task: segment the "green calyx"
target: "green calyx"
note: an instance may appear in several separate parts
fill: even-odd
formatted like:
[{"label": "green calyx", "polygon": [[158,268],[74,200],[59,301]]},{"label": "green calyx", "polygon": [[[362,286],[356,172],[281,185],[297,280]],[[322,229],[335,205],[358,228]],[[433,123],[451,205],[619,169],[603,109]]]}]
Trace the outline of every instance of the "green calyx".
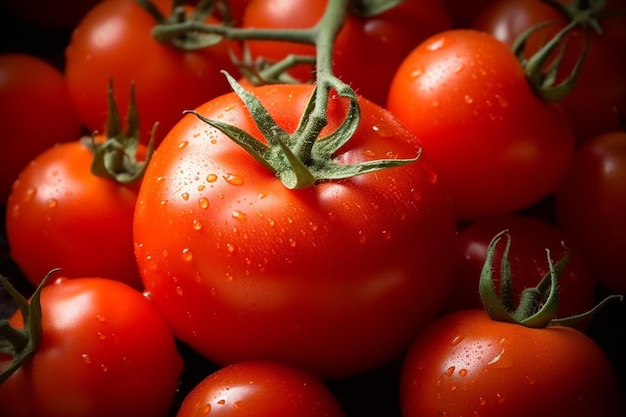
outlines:
[{"label": "green calyx", "polygon": [[50,277],[60,269],[52,269],[44,278],[33,294],[30,302],[14,288],[5,276],[0,275],[0,283],[16,303],[21,315],[23,319],[23,329],[18,329],[12,326],[7,319],[0,320],[0,353],[10,356],[12,359],[8,367],[3,370],[0,374],[0,384],[7,380],[15,371],[33,356],[40,342],[42,334],[42,316],[40,300],[41,291]]},{"label": "green calyx", "polygon": [[134,85],[131,85],[129,106],[126,121],[126,129],[123,130],[119,113],[113,97],[113,87],[111,81],[108,92],[108,111],[105,135],[107,139],[103,142],[96,142],[97,131],[88,137],[81,139],[82,143],[92,151],[94,155],[92,162],[91,171],[94,175],[116,181],[122,184],[129,184],[141,179],[154,150],[154,136],[157,124],[154,125],[147,149],[145,158],[141,161],[137,160],[137,152],[140,137],[139,120],[134,91]]},{"label": "green calyx", "polygon": [[[589,318],[611,300],[622,300],[622,295],[614,295],[607,297],[590,310],[581,314],[564,318],[556,318],[559,301],[559,290],[558,279],[570,258],[569,250],[566,255],[555,263],[551,259],[549,250],[546,250],[549,272],[544,276],[536,287],[525,288],[522,292],[518,304],[515,303],[513,282],[508,255],[511,243],[509,232],[505,230],[496,235],[491,241],[487,250],[487,256],[481,272],[479,283],[479,293],[484,307],[488,315],[494,320],[512,323],[532,328],[543,328],[553,325],[571,326],[578,322]],[[494,282],[493,271],[493,266],[495,251],[503,236],[507,238],[500,265],[500,295],[497,294]]]},{"label": "green calyx", "polygon": [[[538,24],[528,29],[517,38],[512,48],[524,68],[528,81],[532,89],[542,100],[550,102],[561,101],[572,91],[576,84],[588,49],[588,32],[590,28],[598,33],[602,32],[600,21],[613,16],[623,15],[626,11],[604,11],[606,0],[576,0],[569,2],[565,2],[557,0],[542,0],[547,4],[559,11],[565,18],[568,24],[563,28],[527,60],[524,55],[525,46],[530,36],[543,28],[560,23],[556,21],[549,21]],[[581,52],[569,75],[557,83],[557,77],[567,45],[567,36],[574,28],[582,28],[585,42]]]},{"label": "green calyx", "polygon": [[348,165],[337,163],[333,154],[351,138],[358,126],[360,119],[359,105],[354,91],[347,86],[337,92],[339,96],[346,98],[350,101],[348,113],[340,126],[327,136],[318,138],[318,133],[327,121],[320,119],[315,123],[311,124],[317,96],[317,87],[313,93],[294,133],[290,134],[277,125],[267,110],[253,94],[243,88],[230,75],[226,74],[231,86],[250,112],[255,122],[266,140],[266,143],[261,142],[245,131],[235,126],[206,118],[193,111],[189,112],[194,114],[206,123],[218,129],[242,147],[260,163],[275,173],[287,188],[294,189],[309,187],[320,181],[341,179],[389,168],[400,166],[418,160],[420,154],[410,159],[383,159]]}]

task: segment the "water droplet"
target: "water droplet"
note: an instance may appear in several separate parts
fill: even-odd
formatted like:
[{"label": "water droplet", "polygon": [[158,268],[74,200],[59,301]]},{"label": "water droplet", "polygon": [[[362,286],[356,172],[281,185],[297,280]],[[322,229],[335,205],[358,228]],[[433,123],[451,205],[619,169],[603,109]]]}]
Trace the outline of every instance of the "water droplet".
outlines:
[{"label": "water droplet", "polygon": [[310,222],[309,223],[310,230],[314,232],[318,230],[318,228],[317,224]]},{"label": "water droplet", "polygon": [[366,149],[363,151],[363,155],[367,157],[374,158],[376,157],[376,153],[372,150],[370,149]]},{"label": "water droplet", "polygon": [[415,69],[411,72],[410,77],[413,79],[419,78],[423,73],[423,68],[420,67]]},{"label": "water droplet", "polygon": [[183,141],[179,143],[177,147],[177,150],[180,151],[186,148],[189,143],[188,141]]},{"label": "water droplet", "polygon": [[230,214],[232,218],[241,222],[245,222],[247,219],[247,215],[243,212],[239,210],[232,210],[234,211]]},{"label": "water droplet", "polygon": [[207,209],[209,206],[209,201],[207,198],[203,197],[199,199],[198,204],[199,202],[199,207],[203,209]]},{"label": "water droplet", "polygon": [[465,336],[463,335],[457,335],[452,339],[451,343],[453,346],[457,346],[460,343],[465,339]]},{"label": "water droplet", "polygon": [[486,403],[486,399],[482,397],[479,397],[478,402],[479,400],[479,405],[484,406]]},{"label": "water droplet", "polygon": [[100,368],[103,373],[106,373],[108,370],[107,366],[103,364],[100,364]]},{"label": "water droplet", "polygon": [[211,404],[207,404],[202,408],[202,412],[206,415],[208,415],[210,413],[211,409]]},{"label": "water droplet", "polygon": [[243,178],[235,174],[229,173],[224,177],[225,180],[228,184],[238,186],[243,185],[244,181]]},{"label": "water droplet", "polygon": [[411,189],[410,192],[413,200],[416,201],[420,201],[422,198],[422,194],[420,190],[415,189]]},{"label": "water droplet", "polygon": [[88,365],[90,365],[92,363],[91,359],[88,354],[82,354],[81,357],[84,363]]},{"label": "water droplet", "polygon": [[192,226],[194,230],[198,231],[202,229],[202,224],[199,220],[195,219],[194,219],[192,223]]},{"label": "water droplet", "polygon": [[184,261],[189,262],[193,259],[193,252],[188,248],[184,248],[181,252],[181,256]]},{"label": "water droplet", "polygon": [[394,135],[394,133],[387,125],[377,126],[379,125],[374,125],[373,127],[372,125],[372,130],[380,137],[384,138],[388,138]]},{"label": "water droplet", "polygon": [[104,322],[106,321],[106,317],[98,314],[97,316],[96,314],[96,320],[100,322]]},{"label": "water droplet", "polygon": [[387,231],[382,231],[382,236],[385,241],[389,241],[391,238],[391,233]]},{"label": "water droplet", "polygon": [[26,203],[32,201],[36,193],[37,189],[34,187],[29,187],[25,192],[25,194],[23,198],[23,202]]},{"label": "water droplet", "polygon": [[210,183],[211,183],[215,182],[218,178],[219,177],[215,174],[209,174],[208,176],[207,174],[206,181]]},{"label": "water droplet", "polygon": [[21,207],[20,206],[19,204],[15,204],[12,208],[11,210],[11,214],[13,218],[17,218],[19,216]]},{"label": "water droplet", "polygon": [[472,104],[474,100],[473,99],[471,96],[467,95],[464,96],[464,101],[469,104]]},{"label": "water droplet", "polygon": [[447,37],[443,36],[438,36],[440,37],[434,38],[432,40],[425,44],[425,47],[427,51],[434,52],[439,50],[446,46],[450,43],[450,41]]},{"label": "water droplet", "polygon": [[217,404],[222,405],[223,405],[227,402],[223,399],[221,399],[217,401]]},{"label": "water droplet", "polygon": [[163,199],[160,203],[161,206],[163,206],[167,205],[168,201],[166,198],[164,201]]},{"label": "water droplet", "polygon": [[464,65],[463,64],[459,64],[454,70],[454,73],[457,74],[461,72],[464,68]]},{"label": "water droplet", "polygon": [[188,201],[189,197],[189,193],[185,192],[186,193],[182,193],[181,196],[184,201]]},{"label": "water droplet", "polygon": [[468,372],[468,370],[466,369],[463,369],[459,370],[459,376],[463,377],[467,376]]},{"label": "water droplet", "polygon": [[179,296],[183,296],[183,291],[181,287],[179,286],[178,285],[175,289],[175,293]]},{"label": "water droplet", "polygon": [[227,243],[226,246],[226,248],[229,253],[233,253],[235,250],[235,248],[233,244],[231,243]]},{"label": "water droplet", "polygon": [[101,332],[97,332],[98,339],[101,340],[106,340],[107,336]]},{"label": "water droplet", "polygon": [[508,108],[509,104],[508,100],[507,100],[499,95],[496,95],[496,98],[501,108]]},{"label": "water droplet", "polygon": [[444,375],[450,377],[452,376],[455,370],[455,366],[450,366],[444,373]]},{"label": "water droplet", "polygon": [[164,176],[159,176],[156,178],[157,182],[162,182],[166,180],[166,177]]},{"label": "water droplet", "polygon": [[55,199],[49,199],[46,204],[48,208],[56,208],[58,204],[58,201]]},{"label": "water droplet", "polygon": [[199,185],[197,188],[198,191],[202,191],[207,187],[204,185]]}]

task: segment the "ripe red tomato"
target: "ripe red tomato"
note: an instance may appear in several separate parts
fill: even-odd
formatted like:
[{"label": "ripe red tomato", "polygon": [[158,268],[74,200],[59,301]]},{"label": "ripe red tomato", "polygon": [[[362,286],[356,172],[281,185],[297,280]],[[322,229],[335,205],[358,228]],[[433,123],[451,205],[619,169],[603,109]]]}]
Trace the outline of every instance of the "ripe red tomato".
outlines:
[{"label": "ripe red tomato", "polygon": [[626,258],[623,253],[626,246],[626,173],[626,131],[616,131],[591,138],[577,149],[571,169],[555,195],[555,202],[557,222],[571,237],[574,242],[584,251],[583,255],[587,259],[599,281],[614,291],[626,294]]},{"label": "ripe red tomato", "polygon": [[[614,115],[615,106],[626,112],[626,54],[616,52],[624,49],[626,42],[626,16],[618,11],[626,10],[626,0],[608,0],[603,10],[615,12],[612,16],[598,19],[601,30],[600,34],[590,27],[587,31],[588,35],[588,49],[576,85],[570,94],[561,101],[570,119],[579,142],[605,132],[619,129],[619,125]],[[542,0],[505,0],[492,2],[483,9],[472,26],[476,29],[486,31],[508,45],[512,45],[519,35],[532,26],[543,22],[554,21],[559,23],[538,32],[529,41],[525,50],[529,57],[543,43],[569,22],[557,9]],[[567,46],[557,81],[570,75],[576,61],[582,52],[584,43],[584,29],[576,28],[567,39]],[[599,4],[605,2],[592,2]]]},{"label": "ripe red tomato", "polygon": [[66,84],[61,72],[49,63],[33,55],[21,54],[0,54],[0,123],[0,204],[5,204],[10,192],[14,180],[31,159],[54,144],[79,139],[81,127],[71,102]]},{"label": "ripe red tomato", "polygon": [[406,356],[400,383],[401,404],[404,417],[447,415],[453,416],[478,415],[485,417],[549,417],[559,415],[574,417],[617,417],[623,415],[623,400],[615,373],[603,350],[583,333],[570,327],[558,326],[537,329],[493,320],[482,310],[464,310],[446,315],[431,324],[419,335]]},{"label": "ripe red tomato", "polygon": [[[43,288],[40,295],[42,335],[34,355],[4,382],[0,386],[0,400],[3,416],[77,417],[120,416],[127,415],[153,417],[166,416],[174,398],[183,363],[178,353],[172,332],[155,306],[138,291],[118,281],[93,277],[82,277],[72,279],[60,278]],[[9,323],[20,330],[23,325],[23,318],[19,311],[10,318]],[[0,354],[0,369],[5,369],[10,359]]]},{"label": "ripe red tomato", "polygon": [[[67,277],[100,276],[125,282],[136,288],[143,288],[134,255],[132,231],[132,225],[139,184],[135,183],[126,185],[90,173],[94,153],[80,141],[76,140],[52,147],[34,158],[18,176],[8,200],[6,216],[7,238],[10,248],[10,255],[30,282],[37,286],[50,269],[60,267]],[[146,149],[140,145],[138,159]]]},{"label": "ripe red tomato", "polygon": [[[483,308],[478,291],[480,274],[487,256],[487,250],[492,239],[501,231],[508,229],[511,239],[508,257],[517,300],[524,288],[536,287],[544,276],[549,273],[549,267],[546,250],[550,251],[549,255],[554,264],[570,252],[570,258],[559,278],[560,300],[557,317],[564,318],[584,313],[592,309],[595,303],[594,290],[597,280],[588,267],[585,256],[563,231],[544,220],[524,215],[505,215],[477,220],[459,231],[457,259],[453,285],[446,311],[452,311],[471,308]],[[496,247],[493,269],[494,276],[499,277],[501,273],[500,263],[505,244]],[[580,322],[580,329],[586,328],[588,321]]]},{"label": "ripe red tomato", "polygon": [[310,417],[341,417],[345,415],[338,401],[324,384],[315,376],[277,362],[243,362],[224,367],[211,374],[194,387],[184,400],[176,415],[178,417],[203,417],[209,415],[219,417],[235,416],[240,417],[264,417],[287,416]]},{"label": "ripe red tomato", "polygon": [[[139,194],[134,225],[136,256],[146,289],[172,325],[178,337],[212,361],[221,365],[252,359],[281,360],[326,377],[348,376],[373,368],[398,354],[414,336],[441,308],[448,288],[456,227],[447,195],[427,159],[338,181],[323,181],[312,187],[291,190],[231,139],[191,114],[182,119],[162,142],[148,167]],[[361,120],[353,136],[336,155],[341,165],[385,158],[414,158],[420,143],[384,109],[360,98]],[[296,129],[314,86],[286,84],[260,87],[252,90],[280,127],[291,133]],[[202,116],[236,126],[260,140],[264,140],[246,107],[234,92],[214,99],[196,109]],[[321,133],[323,137],[336,129],[348,113],[348,100],[331,94],[327,111],[328,124]]]},{"label": "ripe red tomato", "polygon": [[556,189],[566,172],[574,152],[574,139],[571,127],[560,107],[541,101],[531,90],[520,63],[509,48],[492,36],[475,30],[456,29],[440,33],[423,42],[409,54],[399,68],[391,84],[387,107],[401,122],[419,138],[443,181],[448,187],[459,218],[474,219],[490,215],[511,213],[529,207]]},{"label": "ripe red tomato", "polygon": [[[152,16],[134,0],[114,0],[101,2],[88,12],[75,29],[66,51],[65,73],[73,102],[81,120],[88,129],[102,131],[107,113],[106,92],[111,78],[115,83],[118,103],[121,108],[127,108],[130,84],[135,84],[138,111],[141,116],[142,132],[149,132],[155,122],[159,122],[156,138],[158,143],[168,131],[182,116],[184,110],[192,109],[214,96],[230,91],[230,87],[219,71],[223,69],[233,73],[237,72],[228,55],[229,45],[225,42],[196,51],[182,51],[160,43],[151,36],[151,29],[157,24]],[[165,16],[170,13],[172,0],[159,0],[154,2]]]},{"label": "ripe red tomato", "polygon": [[[380,105],[384,105],[391,78],[404,57],[421,41],[438,32],[450,28],[450,18],[441,0],[408,0],[376,16],[361,17],[350,11],[336,40],[333,51],[333,70],[336,75],[347,83],[360,94]],[[314,26],[323,15],[328,1],[311,1],[307,0],[286,2],[274,0],[251,0],[245,12],[242,27],[247,28],[309,28]],[[253,57],[261,57],[276,61],[282,59],[291,54],[315,55],[315,46],[285,42],[256,40],[246,42]],[[305,82],[311,78],[312,66],[304,65],[291,72],[295,77]]]}]

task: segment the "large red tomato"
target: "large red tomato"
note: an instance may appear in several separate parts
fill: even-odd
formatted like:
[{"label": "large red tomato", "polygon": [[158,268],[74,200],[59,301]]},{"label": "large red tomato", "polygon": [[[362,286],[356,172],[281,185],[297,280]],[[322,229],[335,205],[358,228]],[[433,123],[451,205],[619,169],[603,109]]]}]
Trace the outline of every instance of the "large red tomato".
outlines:
[{"label": "large red tomato", "polygon": [[[384,105],[391,78],[401,61],[419,42],[436,33],[450,28],[450,18],[441,0],[407,0],[384,12],[373,16],[359,16],[356,10],[350,9],[336,40],[333,50],[333,71],[360,94],[380,105]],[[243,28],[272,28],[276,29],[293,28],[304,29],[313,27],[323,15],[329,1],[292,0],[288,2],[273,0],[251,0],[244,14]],[[276,41],[254,40],[246,43],[253,57],[276,61],[284,58],[290,54],[315,55],[315,46]],[[308,81],[311,77],[313,66],[303,65],[291,72],[301,81]],[[358,1],[350,4],[358,5]]]},{"label": "large red tomato", "polygon": [[[190,114],[180,121],[161,144],[148,167],[140,190],[134,224],[136,255],[146,289],[172,325],[178,337],[219,365],[252,359],[275,359],[292,364],[329,378],[359,373],[383,363],[402,351],[418,330],[438,313],[448,291],[456,226],[447,195],[426,158],[409,164],[339,180],[322,181],[311,187],[293,190],[286,188],[277,176],[222,133]],[[385,158],[413,158],[418,152],[419,142],[384,109],[360,98],[361,118],[354,135],[336,154],[338,164],[353,164]],[[252,91],[275,120],[277,127],[294,132],[314,87],[309,85],[262,86]],[[206,103],[196,109],[202,116],[235,126],[264,141],[249,112],[235,92]],[[347,115],[349,100],[331,94],[323,136],[333,132]]]},{"label": "large red tomato", "polygon": [[[161,43],[152,36],[151,31],[158,22],[134,0],[112,0],[101,2],[88,12],[75,29],[66,51],[65,74],[73,102],[83,124],[91,131],[102,131],[105,123],[107,108],[106,92],[111,79],[115,82],[119,108],[127,108],[130,85],[135,84],[137,104],[142,124],[142,134],[151,130],[154,123],[158,122],[157,143],[182,116],[184,110],[192,109],[211,98],[231,90],[219,70],[237,73],[228,54],[228,43],[224,41],[201,50],[185,51]],[[154,1],[163,14],[169,15],[172,4],[171,0]]]},{"label": "large red tomato", "polygon": [[521,417],[551,417],[557,415],[576,417],[617,417],[623,415],[623,400],[616,374],[602,349],[582,332],[566,326],[550,326],[546,328],[529,328],[517,324],[494,321],[482,310],[465,310],[447,315],[432,323],[419,335],[406,356],[400,384],[403,417],[442,416]]},{"label": "large red tomato", "polygon": [[[91,170],[94,153],[83,141],[75,140],[54,146],[34,158],[19,174],[7,203],[6,222],[8,239],[12,259],[18,264],[23,274],[32,284],[37,285],[50,269],[60,267],[66,277],[87,276],[100,276],[121,281],[139,289],[142,285],[133,250],[132,224],[139,183],[125,184],[93,174]],[[140,145],[140,158],[146,149]]]},{"label": "large red tomato", "polygon": [[[96,417],[124,416],[165,417],[173,403],[183,365],[171,330],[156,307],[140,292],[118,281],[96,277],[61,278],[39,289],[33,297],[28,317],[24,317],[21,311],[16,312],[7,323],[20,332],[26,327],[34,339],[37,325],[41,324],[41,333],[31,356],[0,385],[0,401],[3,417]],[[3,352],[7,352],[7,342],[16,342],[16,334],[4,331],[1,336]],[[0,370],[6,370],[11,358],[0,352]],[[37,297],[41,308],[40,314],[33,303]],[[18,349],[18,353],[27,353]]]},{"label": "large red tomato", "polygon": [[[571,121],[578,141],[586,140],[596,135],[618,129],[619,125],[614,115],[615,106],[626,112],[626,55],[617,51],[623,51],[626,44],[626,17],[623,12],[626,8],[626,0],[610,0],[605,2],[562,2],[574,4],[603,5],[596,15],[600,30],[587,26],[588,48],[575,87],[561,102]],[[511,46],[522,32],[537,24],[551,21],[557,23],[539,31],[529,39],[525,52],[528,57],[559,30],[564,27],[569,20],[548,2],[537,0],[506,0],[492,2],[485,6],[471,27],[485,31]],[[575,63],[583,51],[585,29],[580,27],[573,30],[563,44],[565,51],[560,67],[558,81],[570,75]]]},{"label": "large red tomato", "polygon": [[441,177],[448,187],[459,218],[474,219],[485,216],[510,213],[529,207],[556,189],[567,171],[574,152],[574,136],[569,122],[561,108],[543,101],[531,89],[522,67],[510,49],[491,35],[474,30],[457,29],[439,33],[422,43],[409,54],[399,68],[391,84],[387,107],[401,122],[419,138]]}]

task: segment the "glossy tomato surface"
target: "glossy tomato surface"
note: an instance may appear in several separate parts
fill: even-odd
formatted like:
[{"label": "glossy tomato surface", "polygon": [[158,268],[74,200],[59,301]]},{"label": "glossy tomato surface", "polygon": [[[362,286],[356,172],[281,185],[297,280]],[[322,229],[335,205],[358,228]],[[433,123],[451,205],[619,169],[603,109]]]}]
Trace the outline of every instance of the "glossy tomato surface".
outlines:
[{"label": "glossy tomato surface", "polygon": [[512,213],[531,206],[555,190],[566,173],[574,151],[574,135],[569,122],[561,108],[541,100],[530,88],[522,67],[510,49],[491,35],[474,30],[458,29],[442,32],[429,38],[414,49],[404,60],[394,77],[389,92],[387,107],[404,125],[418,137],[444,183],[448,187],[459,218],[469,220],[492,215]]},{"label": "glossy tomato surface", "polygon": [[[61,277],[43,288],[41,294],[42,337],[33,357],[0,385],[0,400],[3,416],[80,417],[118,416],[127,415],[151,417],[166,416],[174,398],[183,364],[171,330],[156,307],[138,291],[117,281],[96,277],[83,277],[72,279]],[[20,329],[23,323],[19,310],[10,319],[10,324]],[[0,355],[0,369],[5,369],[8,357]]]},{"label": "glossy tomato surface", "polygon": [[419,335],[407,354],[400,383],[402,411],[404,417],[447,415],[455,416],[478,415],[485,417],[518,417],[527,416],[546,417],[558,415],[577,417],[597,416],[616,417],[623,415],[623,400],[613,368],[601,348],[580,331],[562,326],[534,329],[515,324],[493,321],[481,310],[465,310],[447,315],[434,322]]},{"label": "glossy tomato surface", "polygon": [[[426,158],[406,165],[337,181],[323,181],[312,187],[288,190],[278,178],[227,137],[190,113],[173,129],[155,153],[142,183],[134,223],[135,252],[145,287],[174,328],[178,337],[220,365],[252,359],[278,359],[327,377],[345,376],[369,370],[399,354],[416,332],[440,310],[448,289],[456,227],[448,198]],[[385,110],[365,100],[360,100],[362,122],[348,143],[337,153],[337,163],[348,164],[383,158],[415,158],[420,143]],[[293,132],[314,87],[308,85],[263,86],[253,91],[282,128]],[[196,109],[205,117],[235,125],[260,139],[259,131],[239,98],[233,93],[215,99]],[[328,124],[321,135],[336,129],[346,115],[348,101],[332,95],[327,112]]]},{"label": "glossy tomato surface", "polygon": [[320,379],[298,369],[275,362],[252,361],[254,362],[243,362],[224,367],[209,375],[192,389],[177,412],[177,417],[203,417],[209,415],[220,417],[263,417],[286,416],[311,417],[344,417],[344,413],[338,401]]},{"label": "glossy tomato surface", "polygon": [[32,160],[18,176],[7,204],[6,219],[7,236],[11,256],[31,283],[36,286],[52,268],[60,268],[67,277],[100,276],[124,282],[138,289],[143,287],[134,256],[132,226],[135,206],[139,185],[135,183],[128,185],[94,175],[91,171],[93,153],[82,141],[75,140],[70,142],[51,147]]}]

